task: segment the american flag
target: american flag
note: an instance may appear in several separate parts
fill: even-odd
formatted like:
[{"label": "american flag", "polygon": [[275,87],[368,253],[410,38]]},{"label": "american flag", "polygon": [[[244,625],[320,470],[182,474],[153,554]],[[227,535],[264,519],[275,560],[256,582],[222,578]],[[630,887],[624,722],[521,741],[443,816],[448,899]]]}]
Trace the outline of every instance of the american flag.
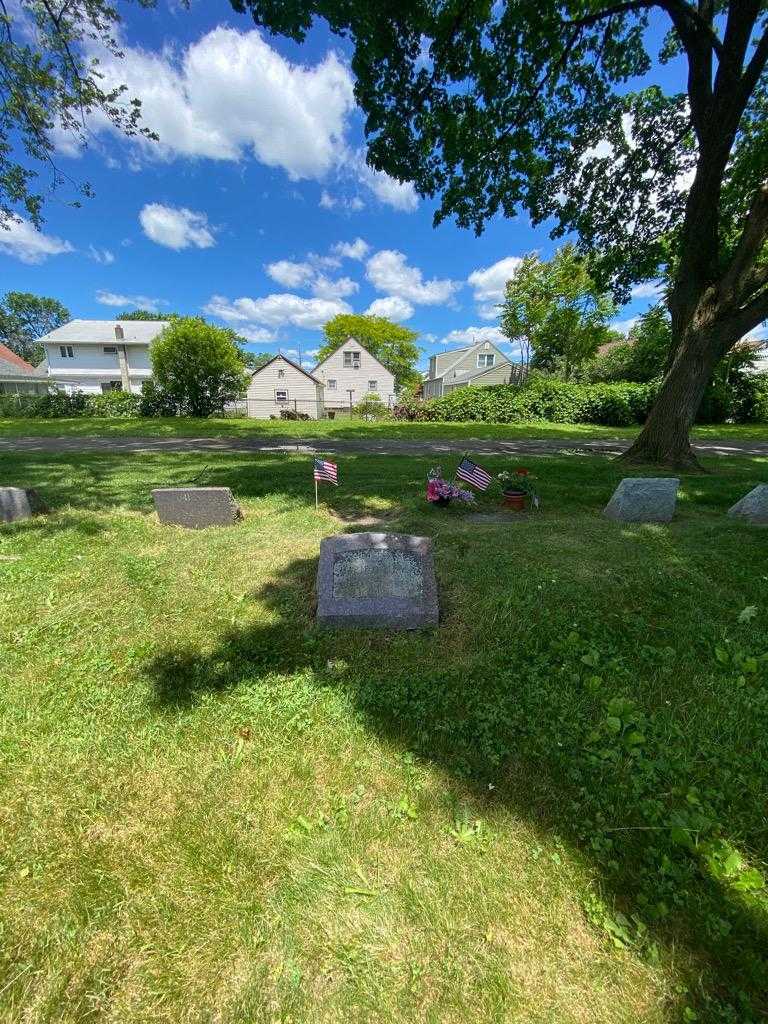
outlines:
[{"label": "american flag", "polygon": [[456,476],[483,491],[487,489],[492,479],[491,475],[476,464],[467,458],[463,458],[456,472]]},{"label": "american flag", "polygon": [[321,459],[314,459],[314,479],[317,481],[326,481],[338,486],[338,469],[336,463]]}]

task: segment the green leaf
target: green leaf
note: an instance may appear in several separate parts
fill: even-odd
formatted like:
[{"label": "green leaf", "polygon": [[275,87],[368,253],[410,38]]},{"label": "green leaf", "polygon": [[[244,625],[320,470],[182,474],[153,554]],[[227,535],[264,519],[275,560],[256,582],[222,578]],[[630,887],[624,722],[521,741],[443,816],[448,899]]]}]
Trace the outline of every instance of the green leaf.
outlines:
[{"label": "green leaf", "polygon": [[746,623],[756,618],[758,611],[757,606],[746,606],[738,615],[738,623]]}]

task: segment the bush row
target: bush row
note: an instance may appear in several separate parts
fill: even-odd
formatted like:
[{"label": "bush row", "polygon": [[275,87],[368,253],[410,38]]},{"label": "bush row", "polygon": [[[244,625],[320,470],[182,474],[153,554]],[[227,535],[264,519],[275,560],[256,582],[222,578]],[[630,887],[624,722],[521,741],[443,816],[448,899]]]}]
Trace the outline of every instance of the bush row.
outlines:
[{"label": "bush row", "polygon": [[0,416],[51,419],[85,416],[106,417],[131,417],[140,415],[141,397],[122,391],[111,391],[103,394],[86,395],[81,392],[68,393],[53,390],[43,395],[14,395],[0,396]]},{"label": "bush row", "polygon": [[[441,398],[424,401],[413,400],[399,404],[392,413],[396,419],[417,421],[482,422],[514,423],[539,420],[560,423],[589,423],[612,426],[627,426],[644,422],[658,393],[660,380],[643,383],[622,382],[593,384],[573,383],[538,374],[532,374],[525,385],[500,385],[484,388],[464,387],[451,392]],[[768,422],[768,373],[742,378],[737,389],[708,388],[699,417],[699,422],[723,422],[730,419],[740,422]]]}]

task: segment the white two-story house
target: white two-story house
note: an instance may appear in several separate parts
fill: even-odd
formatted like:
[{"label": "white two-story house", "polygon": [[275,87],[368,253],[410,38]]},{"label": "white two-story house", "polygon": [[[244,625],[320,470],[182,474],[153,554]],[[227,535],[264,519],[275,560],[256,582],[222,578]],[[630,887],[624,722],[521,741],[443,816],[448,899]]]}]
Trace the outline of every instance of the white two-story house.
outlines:
[{"label": "white two-story house", "polygon": [[390,406],[395,403],[395,378],[389,370],[354,338],[350,337],[330,355],[315,366],[310,373],[324,385],[324,403],[327,410],[349,409],[370,394],[377,395],[385,405]]},{"label": "white two-story house", "polygon": [[74,320],[39,339],[46,349],[49,382],[69,393],[76,391],[91,394],[115,390],[140,393],[143,382],[151,376],[149,352],[151,344],[167,324],[167,321],[124,321]]}]

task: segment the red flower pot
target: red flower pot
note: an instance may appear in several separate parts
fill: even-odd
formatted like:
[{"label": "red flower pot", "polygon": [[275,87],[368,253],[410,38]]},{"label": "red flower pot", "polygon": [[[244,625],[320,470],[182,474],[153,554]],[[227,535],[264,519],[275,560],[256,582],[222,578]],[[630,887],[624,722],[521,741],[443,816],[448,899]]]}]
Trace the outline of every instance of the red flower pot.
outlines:
[{"label": "red flower pot", "polygon": [[526,494],[522,491],[505,491],[503,494],[503,507],[507,508],[511,508],[517,511],[524,511],[525,507],[525,500]]}]

